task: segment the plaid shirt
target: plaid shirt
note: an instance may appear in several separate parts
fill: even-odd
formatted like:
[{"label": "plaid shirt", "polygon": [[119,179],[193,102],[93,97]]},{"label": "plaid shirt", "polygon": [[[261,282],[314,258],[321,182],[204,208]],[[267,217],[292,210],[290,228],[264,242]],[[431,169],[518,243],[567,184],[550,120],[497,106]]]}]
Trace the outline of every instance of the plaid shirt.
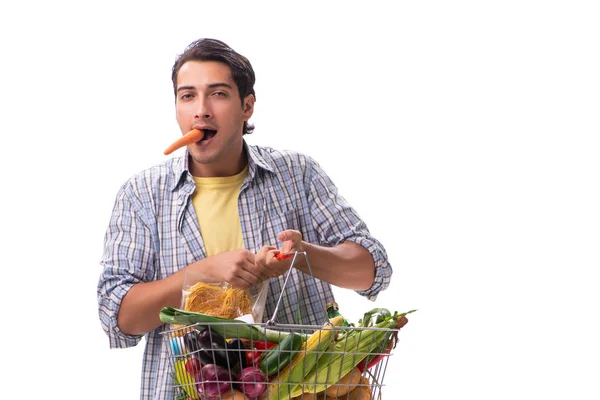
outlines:
[{"label": "plaid shirt", "polygon": [[[206,254],[191,196],[195,189],[194,181],[188,169],[187,151],[184,156],[172,158],[129,179],[119,190],[105,238],[105,246],[101,262],[104,268],[99,280],[98,289],[99,315],[101,324],[108,336],[111,349],[136,346],[143,337],[126,335],[117,327],[117,316],[123,297],[134,284],[164,279],[182,268],[203,258]],[[375,262],[375,280],[370,289],[356,292],[374,301],[377,294],[388,286],[392,272],[384,247],[371,236],[366,226],[357,214],[339,194],[334,184],[313,159],[300,153],[278,151],[265,147],[245,145],[249,169],[239,195],[239,213],[245,248],[255,253],[264,245],[278,246],[277,233],[287,229],[300,230],[304,241],[330,247],[349,241],[359,243],[370,252]],[[321,326],[326,317],[325,310],[327,302],[334,300],[330,285],[294,269],[275,320],[279,323],[300,323]],[[146,345],[142,368],[141,399],[172,399],[170,384],[166,342],[160,333],[166,329],[165,325],[146,334]],[[284,276],[270,279],[264,316],[265,320],[272,316],[284,280]],[[296,321],[299,310],[302,321]]]}]

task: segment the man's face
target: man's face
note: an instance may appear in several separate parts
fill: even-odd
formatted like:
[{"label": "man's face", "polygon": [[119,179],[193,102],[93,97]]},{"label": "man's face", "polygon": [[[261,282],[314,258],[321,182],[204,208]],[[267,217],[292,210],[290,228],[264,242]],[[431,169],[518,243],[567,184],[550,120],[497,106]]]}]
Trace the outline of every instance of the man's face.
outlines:
[{"label": "man's face", "polygon": [[194,176],[229,176],[239,172],[243,166],[243,145],[242,134],[244,121],[248,121],[253,112],[254,98],[251,94],[245,98],[243,104],[240,99],[237,86],[231,76],[230,68],[225,64],[214,61],[188,61],[182,66],[177,75],[176,112],[177,121],[183,134],[194,128],[201,129],[205,135],[201,141],[188,146],[191,156],[190,170]]}]

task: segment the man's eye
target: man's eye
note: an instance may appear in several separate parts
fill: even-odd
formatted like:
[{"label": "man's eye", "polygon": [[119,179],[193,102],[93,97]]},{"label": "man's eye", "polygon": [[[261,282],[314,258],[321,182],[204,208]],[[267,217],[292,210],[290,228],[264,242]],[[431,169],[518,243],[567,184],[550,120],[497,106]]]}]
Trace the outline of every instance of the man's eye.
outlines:
[{"label": "man's eye", "polygon": [[181,101],[182,100],[187,100],[192,98],[193,97],[192,94],[188,93],[185,93],[180,96]]},{"label": "man's eye", "polygon": [[214,92],[213,95],[219,97],[226,97],[227,95],[227,93],[226,92],[218,91],[219,92]]}]

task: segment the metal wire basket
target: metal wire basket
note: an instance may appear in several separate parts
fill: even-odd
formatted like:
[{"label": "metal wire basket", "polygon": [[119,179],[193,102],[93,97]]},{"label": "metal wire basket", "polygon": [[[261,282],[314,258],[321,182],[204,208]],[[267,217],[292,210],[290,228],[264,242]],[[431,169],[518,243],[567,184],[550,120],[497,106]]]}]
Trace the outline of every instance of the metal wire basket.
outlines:
[{"label": "metal wire basket", "polygon": [[[168,344],[168,362],[175,400],[201,399],[205,400],[232,399],[286,400],[291,399],[382,399],[383,382],[391,350],[397,341],[398,327],[354,326],[338,315],[330,318],[321,325],[281,324],[274,322],[283,295],[282,291],[271,319],[265,323],[247,323],[242,321],[212,322],[197,323],[166,330],[161,333]],[[286,276],[285,287],[297,256],[303,254],[312,275],[312,269],[305,253],[294,253],[291,267]]]}]

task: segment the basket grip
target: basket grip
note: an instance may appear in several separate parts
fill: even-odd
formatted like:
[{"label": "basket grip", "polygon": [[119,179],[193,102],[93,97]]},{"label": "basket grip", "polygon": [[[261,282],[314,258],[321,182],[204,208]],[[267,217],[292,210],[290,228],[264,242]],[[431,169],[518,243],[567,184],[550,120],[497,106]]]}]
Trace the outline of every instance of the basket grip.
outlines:
[{"label": "basket grip", "polygon": [[314,276],[310,262],[308,256],[306,252],[299,252],[294,252],[291,264],[286,274],[283,286],[271,318],[265,323],[268,325],[274,325],[276,324],[275,320],[282,300],[284,294],[287,287],[287,284],[289,279],[298,255],[304,255],[309,271],[311,276],[316,280]]}]

